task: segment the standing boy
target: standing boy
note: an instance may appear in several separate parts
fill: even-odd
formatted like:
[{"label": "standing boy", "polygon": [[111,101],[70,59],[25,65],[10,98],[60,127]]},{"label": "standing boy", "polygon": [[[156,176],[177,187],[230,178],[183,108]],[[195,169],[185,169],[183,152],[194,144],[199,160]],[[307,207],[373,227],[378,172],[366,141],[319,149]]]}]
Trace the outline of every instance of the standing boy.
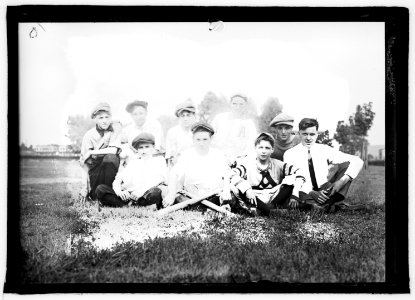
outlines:
[{"label": "standing boy", "polygon": [[272,153],[271,157],[282,161],[284,153],[289,149],[295,146],[301,142],[298,135],[293,135],[292,133],[294,122],[294,118],[291,116],[284,113],[279,113],[270,123],[270,127],[276,131],[275,140],[274,152]]},{"label": "standing boy", "polygon": [[196,121],[196,110],[195,106],[190,99],[186,101],[181,103],[176,106],[175,115],[179,120],[179,124],[169,129],[166,136],[166,152],[165,157],[169,162],[172,167],[175,163],[176,164],[178,158],[183,151],[191,147],[193,143],[192,139],[192,135],[191,128]]},{"label": "standing boy", "polygon": [[132,142],[133,148],[137,150],[138,158],[133,160],[121,171],[117,175],[111,187],[105,184],[99,185],[96,192],[98,199],[103,206],[120,207],[128,204],[132,205],[145,206],[155,204],[158,210],[162,207],[162,193],[165,188],[164,182],[166,181],[167,169],[165,161],[161,156],[152,156],[155,152],[154,146],[155,144],[155,139],[153,135],[148,133],[140,133]]},{"label": "standing boy", "polygon": [[[357,177],[363,166],[363,162],[359,157],[341,152],[327,145],[319,144],[315,143],[318,136],[318,129],[319,125],[316,119],[304,118],[299,124],[301,143],[285,152],[284,157],[284,162],[295,164],[301,169],[305,176],[306,181],[300,192],[300,201],[311,204],[315,208],[328,211],[334,208],[333,204],[344,200],[346,196],[352,180]],[[340,164],[345,163],[341,166],[328,182],[329,164]]]}]

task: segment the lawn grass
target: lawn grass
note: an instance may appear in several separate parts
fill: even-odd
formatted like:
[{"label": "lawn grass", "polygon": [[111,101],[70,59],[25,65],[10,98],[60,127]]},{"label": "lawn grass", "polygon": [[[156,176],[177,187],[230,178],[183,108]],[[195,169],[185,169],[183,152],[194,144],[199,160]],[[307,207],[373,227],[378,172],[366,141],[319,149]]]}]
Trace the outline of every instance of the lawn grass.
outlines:
[{"label": "lawn grass", "polygon": [[125,283],[150,282],[178,282],[182,283],[203,282],[228,283],[267,280],[278,282],[381,282],[385,280],[384,167],[370,166],[368,170],[364,170],[352,184],[350,202],[368,202],[368,209],[357,212],[341,212],[325,215],[308,212],[290,211],[286,214],[273,218],[239,216],[233,219],[194,211],[178,211],[164,217],[158,216],[154,206],[142,208],[103,208],[99,210],[94,203],[79,204],[76,200],[76,186],[70,187],[64,183],[54,183],[52,187],[38,182],[31,184],[29,179],[21,188],[21,239],[25,257],[22,283],[94,283],[121,282]]}]

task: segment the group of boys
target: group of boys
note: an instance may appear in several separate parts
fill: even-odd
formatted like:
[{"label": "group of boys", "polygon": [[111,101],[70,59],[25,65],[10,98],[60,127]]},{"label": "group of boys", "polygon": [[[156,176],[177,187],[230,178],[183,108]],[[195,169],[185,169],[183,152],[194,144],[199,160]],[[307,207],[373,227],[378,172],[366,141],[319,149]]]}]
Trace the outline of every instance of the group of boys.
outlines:
[{"label": "group of boys", "polygon": [[[351,183],[363,167],[363,161],[358,157],[341,152],[329,146],[316,143],[319,125],[316,119],[304,118],[299,122],[299,134],[293,134],[294,118],[281,112],[269,124],[276,132],[276,137],[267,132],[257,133],[255,123],[245,115],[248,98],[242,94],[234,94],[230,100],[230,111],[219,114],[209,123],[197,120],[195,106],[191,100],[178,104],[174,112],[180,123],[168,130],[164,147],[162,130],[160,124],[147,118],[148,103],[143,101],[135,101],[127,105],[126,110],[130,113],[133,123],[123,129],[119,122],[113,122],[109,105],[105,103],[98,104],[93,110],[91,116],[97,126],[87,132],[83,139],[81,151],[81,162],[87,169],[89,181],[89,198],[98,200],[102,206],[119,207],[127,205],[147,206],[155,204],[158,210],[192,198],[202,198],[234,212],[268,216],[284,209],[295,208],[307,210],[312,209],[327,211],[352,207],[344,202]],[[338,166],[333,175],[328,168]]]}]

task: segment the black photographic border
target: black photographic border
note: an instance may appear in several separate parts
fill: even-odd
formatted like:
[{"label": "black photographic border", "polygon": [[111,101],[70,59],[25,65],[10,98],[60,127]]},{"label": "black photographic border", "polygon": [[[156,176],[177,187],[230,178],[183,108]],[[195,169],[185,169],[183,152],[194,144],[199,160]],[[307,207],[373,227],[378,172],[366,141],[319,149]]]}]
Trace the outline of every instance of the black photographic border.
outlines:
[{"label": "black photographic border", "polygon": [[[186,6],[101,6],[79,5],[25,5],[7,7],[8,94],[8,133],[7,238],[7,269],[4,293],[34,294],[57,293],[409,293],[408,234],[408,67],[409,37],[409,9],[404,7],[296,7]],[[276,283],[265,281],[255,283],[233,284],[146,284],[107,284],[101,283],[89,284],[21,284],[21,273],[23,261],[23,255],[20,243],[19,228],[20,208],[14,192],[19,190],[20,171],[19,140],[19,92],[18,23],[23,22],[43,23],[49,22],[206,22],[218,20],[225,22],[385,22],[385,100],[386,192],[386,281],[381,283]]]}]

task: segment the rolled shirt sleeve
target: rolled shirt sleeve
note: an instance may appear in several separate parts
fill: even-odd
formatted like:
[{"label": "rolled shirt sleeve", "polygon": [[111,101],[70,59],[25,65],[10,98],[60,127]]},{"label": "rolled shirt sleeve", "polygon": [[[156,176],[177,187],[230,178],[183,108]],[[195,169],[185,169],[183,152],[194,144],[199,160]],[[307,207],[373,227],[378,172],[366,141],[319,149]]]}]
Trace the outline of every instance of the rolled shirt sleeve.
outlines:
[{"label": "rolled shirt sleeve", "polygon": [[334,164],[338,164],[346,162],[350,162],[349,166],[345,173],[345,175],[349,175],[352,179],[356,178],[363,167],[364,163],[363,160],[358,157],[357,156],[348,154],[334,149],[328,146],[327,147],[327,156],[330,163]]}]

